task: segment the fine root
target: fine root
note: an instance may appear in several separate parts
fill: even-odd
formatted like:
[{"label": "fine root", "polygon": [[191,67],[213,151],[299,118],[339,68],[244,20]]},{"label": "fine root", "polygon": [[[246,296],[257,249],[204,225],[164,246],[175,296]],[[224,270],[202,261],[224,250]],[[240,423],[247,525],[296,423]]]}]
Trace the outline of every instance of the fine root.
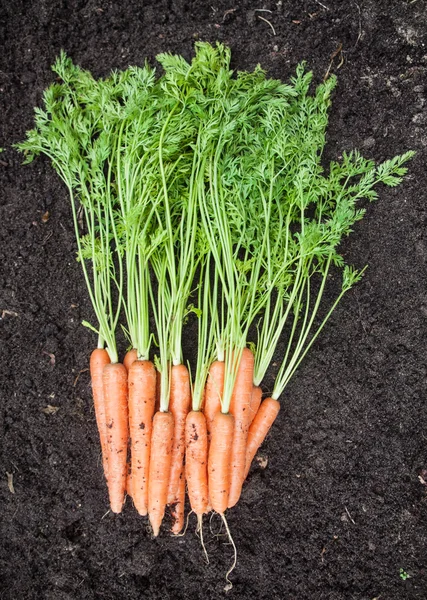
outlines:
[{"label": "fine root", "polygon": [[181,537],[185,536],[188,527],[189,521],[189,517],[193,512],[192,510],[188,513],[187,517],[186,524],[183,532],[182,533],[174,534],[173,537]]},{"label": "fine root", "polygon": [[209,563],[209,557],[204,543],[203,534],[203,515],[197,515],[197,522],[196,533],[200,538],[200,542],[205,556],[206,562],[208,565]]},{"label": "fine root", "polygon": [[234,551],[234,559],[232,564],[225,576],[227,584],[224,588],[224,591],[227,592],[231,590],[233,586],[231,581],[229,578],[230,575],[235,568],[237,563],[237,551],[236,546],[230,532],[227,521],[224,514],[222,512],[221,517],[223,522],[229,539]]}]

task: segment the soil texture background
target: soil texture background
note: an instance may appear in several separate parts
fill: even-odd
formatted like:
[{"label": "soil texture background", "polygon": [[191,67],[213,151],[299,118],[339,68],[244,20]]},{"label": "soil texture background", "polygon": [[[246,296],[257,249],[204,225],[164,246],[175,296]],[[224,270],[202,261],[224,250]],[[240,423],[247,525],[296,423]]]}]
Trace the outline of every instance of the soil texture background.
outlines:
[{"label": "soil texture background", "polygon": [[[306,60],[318,83],[329,72],[339,75],[331,112],[326,157],[330,160],[355,147],[379,161],[412,148],[417,151],[404,184],[395,189],[384,188],[343,248],[344,256],[358,267],[370,263],[364,279],[344,299],[284,394],[281,413],[261,452],[268,458],[267,468],[253,467],[239,504],[226,515],[239,553],[229,598],[244,600],[425,600],[427,596],[427,448],[426,417],[427,269],[427,3],[422,0],[263,0],[210,0],[113,1],[109,0],[1,0],[0,17],[0,187],[0,600],[146,600],[213,599],[224,597],[225,574],[232,561],[232,551],[216,517],[205,523],[205,538],[211,564],[205,564],[193,517],[184,537],[172,538],[165,527],[155,541],[129,501],[120,517],[108,513],[88,371],[88,358],[96,339],[80,322],[91,319],[92,313],[79,265],[75,262],[75,245],[68,195],[47,160],[39,159],[27,167],[12,146],[33,124],[33,107],[40,104],[43,90],[54,78],[49,68],[61,49],[98,77],[147,59],[154,65],[157,52],[172,51],[191,59],[195,40],[222,41],[231,46],[233,69],[253,69],[258,62],[273,76],[286,80],[301,60]],[[186,334],[186,358],[194,360],[193,331]],[[272,366],[265,392],[275,374]]]}]

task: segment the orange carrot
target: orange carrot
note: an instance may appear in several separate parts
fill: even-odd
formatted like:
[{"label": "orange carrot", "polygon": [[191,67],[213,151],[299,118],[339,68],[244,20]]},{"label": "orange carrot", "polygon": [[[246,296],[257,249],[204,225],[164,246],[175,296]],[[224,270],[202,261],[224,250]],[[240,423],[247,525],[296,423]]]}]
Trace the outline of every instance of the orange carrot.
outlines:
[{"label": "orange carrot", "polygon": [[257,413],[261,403],[262,399],[262,391],[260,387],[254,385],[252,391],[250,406],[250,412],[249,425],[252,423]]},{"label": "orange carrot", "polygon": [[211,438],[209,450],[208,463],[208,478],[209,496],[212,507],[218,514],[223,514],[227,507],[230,488],[230,466],[231,452],[235,427],[234,419],[233,415],[219,412],[215,414],[212,426]]},{"label": "orange carrot", "polygon": [[244,348],[241,357],[230,405],[230,413],[235,417],[235,427],[231,459],[231,474],[230,491],[228,503],[229,509],[236,504],[240,496],[243,483],[246,461],[246,447],[250,418],[250,408],[253,385],[253,380],[254,358],[253,354],[248,348]]},{"label": "orange carrot", "polygon": [[173,504],[172,503],[171,515],[173,519],[173,523],[171,531],[175,535],[179,534],[183,528],[184,524],[185,491],[185,483],[186,479],[185,472],[185,468],[184,465],[180,475],[178,489],[178,493]]},{"label": "orange carrot", "polygon": [[266,398],[261,404],[259,409],[249,429],[246,450],[245,480],[248,473],[253,459],[258,449],[264,440],[280,409],[280,404],[277,400],[270,398]]},{"label": "orange carrot", "polygon": [[224,361],[214,361],[210,367],[205,388],[204,403],[203,409],[206,419],[207,432],[209,441],[211,434],[212,424],[215,414],[221,410],[221,405],[220,401],[222,397],[224,381],[225,365]]},{"label": "orange carrot", "polygon": [[[128,372],[133,362],[137,360],[138,356],[137,355],[137,350],[134,348],[127,352],[123,360],[123,364]],[[128,470],[126,488],[126,492],[131,498],[133,494],[132,489],[132,475],[131,458],[128,463]]]},{"label": "orange carrot", "polygon": [[131,480],[132,490],[131,494],[137,511],[143,516],[147,515],[148,507],[148,482],[152,424],[155,404],[156,384],[156,369],[151,361],[136,360],[131,364],[128,374],[128,388],[129,424],[131,444],[131,455],[132,473]]},{"label": "orange carrot", "polygon": [[102,376],[103,370],[105,365],[110,363],[108,352],[104,349],[97,348],[92,353],[90,359],[90,371],[95,414],[100,440],[102,455],[103,468],[105,477],[108,481],[108,462],[107,439],[107,432],[103,386]]},{"label": "orange carrot", "polygon": [[123,360],[123,364],[128,372],[132,363],[137,360],[138,356],[137,355],[137,350],[135,349],[131,349],[131,350],[127,352]]},{"label": "orange carrot", "polygon": [[191,406],[191,394],[189,373],[187,367],[184,364],[172,366],[170,378],[170,389],[169,410],[172,414],[174,418],[174,440],[172,454],[172,459],[169,484],[168,489],[167,504],[173,503],[178,494],[179,480],[182,469],[185,450],[185,420]]},{"label": "orange carrot", "polygon": [[127,474],[127,453],[129,433],[128,422],[127,387],[127,372],[122,363],[106,364],[103,370],[103,388],[105,403],[107,434],[108,468],[108,486],[111,510],[116,513],[120,513],[124,502]]},{"label": "orange carrot", "polygon": [[199,516],[207,512],[208,504],[208,479],[207,468],[208,452],[206,418],[202,412],[191,411],[187,416],[185,428],[186,468],[186,477],[189,497],[192,510]]},{"label": "orange carrot", "polygon": [[166,503],[172,456],[172,450],[174,438],[174,419],[172,413],[168,412],[157,412],[154,416],[151,443],[151,449],[149,471],[148,506],[149,519],[152,527],[154,536],[158,535],[161,523],[164,515]]},{"label": "orange carrot", "polygon": [[[123,364],[128,372],[132,363],[137,360],[137,351],[135,348],[128,351],[125,356],[123,360]],[[127,466],[126,492],[131,498],[133,494],[132,487],[132,469],[130,459]]]}]

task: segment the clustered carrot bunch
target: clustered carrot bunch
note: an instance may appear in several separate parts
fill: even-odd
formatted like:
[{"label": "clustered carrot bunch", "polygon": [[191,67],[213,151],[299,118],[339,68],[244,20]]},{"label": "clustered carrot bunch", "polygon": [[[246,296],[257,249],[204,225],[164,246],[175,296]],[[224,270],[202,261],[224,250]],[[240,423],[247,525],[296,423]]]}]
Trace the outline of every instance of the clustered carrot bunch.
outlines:
[{"label": "clustered carrot bunch", "polygon": [[[159,78],[149,65],[113,73],[109,78],[96,80],[62,53],[53,68],[59,79],[44,92],[44,109],[36,108],[35,127],[18,146],[29,162],[38,154],[46,154],[69,190],[77,245],[77,252],[98,324],[83,323],[98,334],[98,346],[91,355],[90,364],[95,410],[112,512],[120,513],[127,493],[140,514],[149,516],[154,535],[158,535],[167,504],[174,518],[173,533],[179,533],[183,527],[185,489],[200,527],[203,515],[212,510],[222,515],[237,503],[252,461],[279,411],[279,397],[343,295],[360,279],[363,273],[346,264],[337,248],[365,211],[357,206],[360,199],[375,200],[377,183],[396,186],[407,170],[402,165],[413,155],[410,151],[377,166],[354,150],[324,170],[321,162],[334,76],[309,93],[312,76],[302,63],[288,84],[269,78],[259,66],[252,72],[232,73],[228,47],[198,42],[192,63],[165,53],[157,57],[164,70]],[[198,321],[196,364],[191,375],[181,349],[188,319]],[[270,396],[262,400],[262,382],[279,347],[283,355]],[[129,342],[130,350],[120,364],[116,342],[119,324]],[[324,306],[325,289],[329,282],[336,300]],[[336,291],[336,274],[342,272],[342,283]]]}]

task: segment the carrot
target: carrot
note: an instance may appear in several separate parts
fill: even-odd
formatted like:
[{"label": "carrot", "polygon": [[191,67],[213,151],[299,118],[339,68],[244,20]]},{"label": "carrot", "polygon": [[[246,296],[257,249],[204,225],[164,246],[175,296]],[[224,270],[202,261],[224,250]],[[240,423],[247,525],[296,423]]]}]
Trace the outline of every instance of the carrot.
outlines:
[{"label": "carrot", "polygon": [[132,363],[138,359],[137,350],[134,348],[127,352],[123,360],[123,364],[128,372]]},{"label": "carrot", "polygon": [[185,485],[186,479],[185,470],[185,466],[183,466],[179,479],[178,492],[174,502],[172,505],[171,515],[173,519],[173,523],[171,531],[174,535],[178,535],[183,528],[184,524],[185,491]]},{"label": "carrot", "polygon": [[198,411],[191,411],[187,416],[185,426],[186,469],[186,477],[189,497],[192,510],[199,516],[207,512],[208,504],[208,471],[207,467],[208,457],[207,428],[205,415]]},{"label": "carrot", "polygon": [[208,476],[209,498],[213,510],[222,515],[227,507],[230,488],[230,467],[231,451],[235,427],[235,420],[233,415],[219,412],[215,414],[212,426],[211,439],[209,450],[208,463]]},{"label": "carrot", "polygon": [[247,476],[253,459],[258,449],[264,440],[280,409],[280,403],[276,400],[272,398],[266,398],[261,404],[259,409],[249,429],[246,450],[245,480]]},{"label": "carrot", "polygon": [[143,360],[136,360],[131,364],[128,374],[128,388],[129,424],[131,444],[131,457],[132,471],[131,480],[133,501],[138,513],[145,516],[148,510],[148,482],[152,424],[155,406],[156,384],[156,371],[152,362]]},{"label": "carrot", "polygon": [[262,399],[262,391],[260,387],[254,385],[252,391],[250,406],[250,412],[249,425],[252,423],[257,413],[261,403]]},{"label": "carrot", "polygon": [[221,410],[221,405],[220,401],[222,396],[224,383],[225,365],[224,361],[214,361],[210,367],[205,389],[203,412],[205,413],[208,439],[208,442],[210,440],[212,425],[215,414]]},{"label": "carrot", "polygon": [[[134,361],[136,361],[138,357],[136,348],[133,348],[126,353],[123,360],[123,364],[128,372],[129,372],[130,367]],[[132,480],[132,470],[131,463],[129,460],[128,467],[128,472],[127,477],[126,490],[127,494],[131,497],[133,496],[132,485],[133,487]]]},{"label": "carrot", "polygon": [[108,481],[108,462],[107,439],[107,432],[102,374],[104,366],[110,363],[110,358],[108,353],[105,349],[97,348],[92,353],[90,359],[90,371],[95,413],[100,440],[102,455],[103,468],[105,477]]},{"label": "carrot", "polygon": [[172,366],[170,380],[170,389],[169,410],[172,414],[174,418],[174,437],[170,475],[168,490],[167,503],[170,504],[174,502],[178,494],[179,480],[182,469],[185,451],[185,421],[191,405],[191,394],[189,372],[185,365],[181,364]]},{"label": "carrot", "polygon": [[174,419],[171,412],[157,412],[154,416],[151,443],[151,449],[149,471],[148,504],[148,513],[154,536],[158,535],[161,523],[164,515],[166,503],[172,456],[172,450],[174,438]]},{"label": "carrot", "polygon": [[116,513],[120,513],[124,502],[127,474],[127,453],[129,433],[128,422],[127,387],[127,372],[122,363],[106,364],[103,370],[103,388],[105,404],[107,435],[108,467],[108,486],[111,510]]},{"label": "carrot", "polygon": [[248,348],[244,348],[242,352],[241,358],[232,394],[229,412],[235,417],[235,427],[231,458],[231,472],[230,491],[228,503],[229,509],[236,504],[240,496],[243,483],[246,461],[246,447],[248,432],[250,421],[250,408],[253,384],[254,355]]}]

